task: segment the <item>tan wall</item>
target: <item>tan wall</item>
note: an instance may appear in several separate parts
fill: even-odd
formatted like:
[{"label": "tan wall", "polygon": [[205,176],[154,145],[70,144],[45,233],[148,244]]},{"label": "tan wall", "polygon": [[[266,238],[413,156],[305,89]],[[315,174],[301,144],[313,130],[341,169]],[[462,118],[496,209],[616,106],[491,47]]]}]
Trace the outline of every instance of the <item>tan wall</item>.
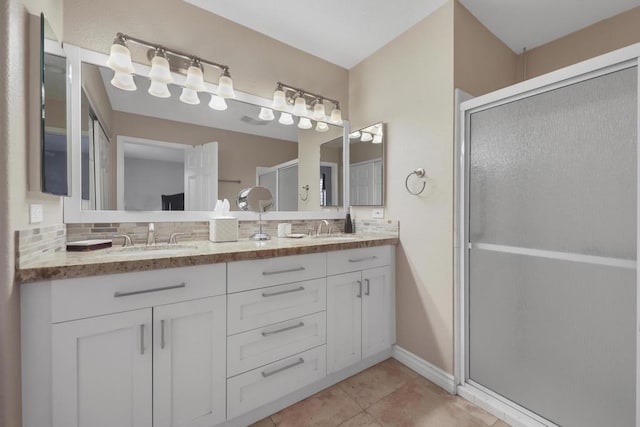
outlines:
[{"label": "tan wall", "polygon": [[[454,7],[451,1],[350,70],[350,117],[353,130],[381,121],[387,123],[386,194],[386,217],[400,220],[400,244],[397,251],[396,295],[397,344],[449,372],[453,371],[453,259],[452,242],[453,212],[453,117],[454,37],[453,29]],[[421,197],[410,196],[404,189],[404,179],[408,173],[419,167],[425,168],[429,177],[429,190]],[[364,218],[370,215],[370,208],[356,208],[355,217]]]},{"label": "tan wall", "polygon": [[[28,27],[28,13],[20,0],[4,0],[0,13],[0,65],[0,203],[2,207],[0,215],[0,425],[4,427],[17,427],[21,426],[20,386],[19,289],[14,282],[15,260],[14,234],[17,229],[28,228],[28,204],[33,203],[43,203],[45,224],[62,222],[61,198],[28,193],[28,158],[27,151],[31,120],[38,120],[29,114],[27,79],[30,65],[27,52],[29,44]],[[40,10],[31,10],[36,14]]]},{"label": "tan wall", "polygon": [[[112,138],[113,131],[112,128],[113,112],[109,98],[107,93],[98,67],[93,65],[83,64],[82,69],[82,87],[95,114],[107,134],[107,137]],[[88,109],[83,109],[83,114],[82,127],[84,131],[88,126],[88,116],[84,116],[86,110],[88,115]]]},{"label": "tan wall", "polygon": [[[525,58],[520,55],[518,73],[520,80],[531,78],[626,46],[640,42],[640,6],[599,22],[583,29],[531,50],[526,53]],[[526,70],[524,78],[522,69],[524,61]]]},{"label": "tan wall", "polygon": [[373,144],[370,142],[363,142],[359,141],[350,144],[350,163],[356,163],[371,160],[383,158],[383,152],[384,144]]},{"label": "tan wall", "polygon": [[232,210],[236,210],[234,202],[239,192],[244,188],[256,185],[256,166],[268,167],[294,159],[298,156],[298,143],[235,132],[132,114],[114,111],[113,116],[113,127],[114,135],[122,135],[168,142],[195,145],[218,141],[219,169],[218,175],[219,179],[241,180],[241,184],[229,183],[219,183],[218,198],[228,198],[232,203]]},{"label": "tan wall", "polygon": [[518,82],[516,77],[518,58],[516,54],[477,20],[469,11],[456,0],[454,4],[454,86],[474,96],[481,95]]},{"label": "tan wall", "polygon": [[282,81],[339,100],[345,112],[348,108],[347,90],[348,78],[347,70],[296,49],[218,16],[214,15],[181,0],[166,0],[160,4],[155,0],[142,0],[138,1],[122,0],[104,1],[64,0],[64,41],[93,50],[107,53],[117,32],[122,32],[157,43],[183,50],[198,56],[229,65],[236,89],[265,97],[271,97],[277,81]]}]

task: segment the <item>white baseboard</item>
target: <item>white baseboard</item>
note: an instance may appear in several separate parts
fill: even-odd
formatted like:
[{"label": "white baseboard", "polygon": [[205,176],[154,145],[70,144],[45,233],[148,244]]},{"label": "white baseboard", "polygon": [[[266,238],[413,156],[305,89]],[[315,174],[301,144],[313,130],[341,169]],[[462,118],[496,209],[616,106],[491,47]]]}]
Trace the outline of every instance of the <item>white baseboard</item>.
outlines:
[{"label": "white baseboard", "polygon": [[456,394],[456,388],[454,376],[441,369],[397,345],[394,345],[392,351],[392,357],[403,364],[415,371],[430,381],[441,387],[451,394]]}]

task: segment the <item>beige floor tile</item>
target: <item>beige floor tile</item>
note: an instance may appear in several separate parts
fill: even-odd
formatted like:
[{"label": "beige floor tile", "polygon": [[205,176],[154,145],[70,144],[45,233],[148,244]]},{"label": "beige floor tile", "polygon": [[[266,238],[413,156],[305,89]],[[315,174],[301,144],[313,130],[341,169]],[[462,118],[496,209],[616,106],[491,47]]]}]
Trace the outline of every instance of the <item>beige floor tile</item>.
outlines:
[{"label": "beige floor tile", "polygon": [[373,417],[365,412],[361,412],[361,413],[351,418],[340,425],[340,427],[381,427],[379,423],[377,423]]},{"label": "beige floor tile", "polygon": [[273,421],[272,421],[270,417],[267,417],[249,426],[250,427],[274,427],[275,425]]},{"label": "beige floor tile", "polygon": [[490,423],[485,422],[469,413],[454,400],[437,393],[425,384],[423,380],[416,378],[401,388],[395,391],[377,403],[373,405],[367,410],[382,426],[407,427],[484,427],[491,426],[496,420],[495,416]]},{"label": "beige floor tile", "polygon": [[412,379],[417,377],[418,375],[398,362],[392,359],[389,359],[345,380],[339,384],[346,393],[364,409],[367,408],[387,395],[405,385]]},{"label": "beige floor tile", "polygon": [[334,427],[347,420],[363,410],[338,386],[333,386],[287,408],[271,416],[276,426],[283,427]]},{"label": "beige floor tile", "polygon": [[492,426],[495,427],[511,427],[510,425],[505,422],[501,420],[499,420]]}]

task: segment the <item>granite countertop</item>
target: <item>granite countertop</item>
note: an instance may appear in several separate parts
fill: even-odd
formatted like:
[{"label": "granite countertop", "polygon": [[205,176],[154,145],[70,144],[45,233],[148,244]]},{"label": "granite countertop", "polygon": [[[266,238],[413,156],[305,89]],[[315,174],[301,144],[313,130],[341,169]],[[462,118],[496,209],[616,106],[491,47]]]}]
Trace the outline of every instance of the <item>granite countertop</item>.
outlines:
[{"label": "granite countertop", "polygon": [[368,234],[356,234],[356,235],[324,237],[306,237],[298,239],[273,237],[271,240],[259,242],[243,239],[236,242],[216,243],[208,241],[185,241],[175,245],[160,244],[150,248],[140,244],[131,248],[115,247],[87,252],[58,252],[48,257],[21,266],[16,272],[16,281],[20,283],[130,272],[218,263],[312,253],[395,244],[399,243],[398,235]]}]

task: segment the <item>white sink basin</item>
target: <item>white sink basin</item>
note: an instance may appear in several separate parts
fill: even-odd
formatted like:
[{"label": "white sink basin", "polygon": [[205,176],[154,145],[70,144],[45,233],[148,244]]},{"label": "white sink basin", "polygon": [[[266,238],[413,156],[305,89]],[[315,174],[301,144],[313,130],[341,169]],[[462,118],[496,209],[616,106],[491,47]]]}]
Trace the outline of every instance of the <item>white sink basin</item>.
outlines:
[{"label": "white sink basin", "polygon": [[137,246],[116,248],[111,254],[117,256],[148,255],[152,256],[177,255],[191,251],[196,248],[195,246],[175,244],[170,245],[166,244],[161,245]]}]

